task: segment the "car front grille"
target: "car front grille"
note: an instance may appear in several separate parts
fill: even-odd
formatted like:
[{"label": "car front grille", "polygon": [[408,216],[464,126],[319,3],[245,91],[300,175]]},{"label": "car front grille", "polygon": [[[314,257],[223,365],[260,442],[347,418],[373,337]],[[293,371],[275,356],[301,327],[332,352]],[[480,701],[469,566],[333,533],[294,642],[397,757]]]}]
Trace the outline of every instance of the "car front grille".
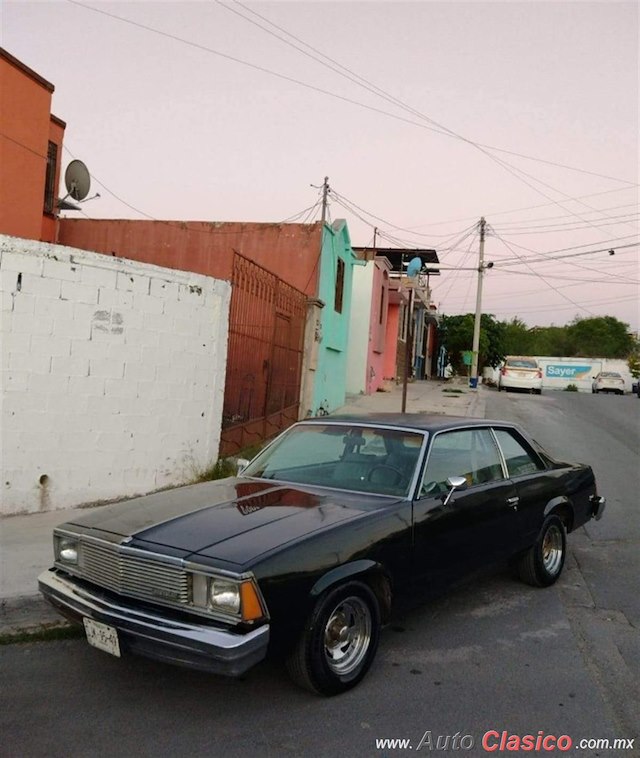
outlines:
[{"label": "car front grille", "polygon": [[81,545],[80,562],[81,576],[88,581],[115,592],[153,601],[166,603],[187,604],[189,600],[189,576],[180,565],[175,565],[150,558],[132,550],[108,543],[83,540]]}]

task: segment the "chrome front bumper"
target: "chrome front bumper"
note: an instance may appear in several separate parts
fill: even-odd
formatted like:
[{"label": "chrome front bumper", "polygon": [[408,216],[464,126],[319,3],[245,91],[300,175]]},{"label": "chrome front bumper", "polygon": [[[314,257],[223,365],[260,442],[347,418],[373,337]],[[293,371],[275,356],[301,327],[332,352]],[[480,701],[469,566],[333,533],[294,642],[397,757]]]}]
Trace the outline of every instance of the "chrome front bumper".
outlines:
[{"label": "chrome front bumper", "polygon": [[72,578],[53,569],[43,572],[38,579],[39,589],[47,600],[61,613],[75,622],[82,624],[83,618],[87,617],[116,628],[122,649],[126,652],[142,655],[161,661],[229,676],[240,676],[265,657],[269,640],[269,626],[265,625],[243,634],[213,627],[204,624],[179,621],[145,610],[136,609],[131,602],[122,600],[114,601],[103,594],[78,585]]}]

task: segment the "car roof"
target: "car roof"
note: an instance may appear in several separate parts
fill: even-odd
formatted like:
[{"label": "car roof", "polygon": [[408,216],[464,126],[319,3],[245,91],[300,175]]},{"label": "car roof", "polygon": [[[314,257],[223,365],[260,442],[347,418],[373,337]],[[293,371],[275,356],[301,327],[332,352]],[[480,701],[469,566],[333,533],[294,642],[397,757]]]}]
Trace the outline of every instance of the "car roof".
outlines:
[{"label": "car roof", "polygon": [[491,425],[496,425],[514,428],[520,428],[515,424],[500,420],[482,419],[463,416],[448,416],[437,414],[407,413],[370,413],[368,414],[346,414],[317,417],[304,420],[298,423],[341,423],[388,426],[432,432],[463,427],[485,427]]}]

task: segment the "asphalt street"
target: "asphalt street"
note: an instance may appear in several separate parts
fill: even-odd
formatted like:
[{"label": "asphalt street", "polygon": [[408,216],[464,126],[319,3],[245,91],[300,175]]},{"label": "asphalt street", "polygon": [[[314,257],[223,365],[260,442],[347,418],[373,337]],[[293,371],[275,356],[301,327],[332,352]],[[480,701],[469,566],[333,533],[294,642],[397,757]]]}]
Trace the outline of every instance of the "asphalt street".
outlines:
[{"label": "asphalt street", "polygon": [[[414,751],[427,732],[434,746],[438,738],[469,735],[474,745],[469,750],[443,750],[440,754],[484,755],[481,738],[489,730],[519,734],[569,735],[575,744],[583,738],[634,738],[637,749],[640,737],[638,687],[639,679],[638,519],[640,404],[637,398],[549,392],[540,397],[501,393],[483,388],[487,402],[486,416],[518,421],[555,456],[594,464],[601,492],[609,498],[605,518],[569,536],[571,555],[561,581],[544,591],[518,583],[503,569],[477,578],[418,610],[396,619],[384,630],[376,662],[362,685],[337,698],[323,699],[295,688],[276,664],[265,663],[237,682],[134,658],[116,659],[89,647],[83,640],[12,645],[0,649],[2,680],[0,698],[1,752],[8,756],[312,756],[386,756],[407,754],[407,749],[381,747],[378,739],[410,739]],[[571,755],[635,755],[638,751],[571,750]]]}]

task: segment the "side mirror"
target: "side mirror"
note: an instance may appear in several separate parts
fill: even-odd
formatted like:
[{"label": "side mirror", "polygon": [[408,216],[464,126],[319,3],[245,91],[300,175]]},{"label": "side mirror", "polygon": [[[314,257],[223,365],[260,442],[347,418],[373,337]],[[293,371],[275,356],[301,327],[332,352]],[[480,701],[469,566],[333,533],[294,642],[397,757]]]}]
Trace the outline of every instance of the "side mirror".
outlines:
[{"label": "side mirror", "polygon": [[243,458],[240,458],[236,459],[236,466],[237,468],[236,475],[240,475],[248,465],[249,464],[249,460]]},{"label": "side mirror", "polygon": [[447,479],[447,484],[450,488],[443,502],[443,506],[446,506],[449,502],[453,494],[457,490],[462,490],[466,489],[467,485],[467,481],[465,477],[458,476],[454,476]]}]

